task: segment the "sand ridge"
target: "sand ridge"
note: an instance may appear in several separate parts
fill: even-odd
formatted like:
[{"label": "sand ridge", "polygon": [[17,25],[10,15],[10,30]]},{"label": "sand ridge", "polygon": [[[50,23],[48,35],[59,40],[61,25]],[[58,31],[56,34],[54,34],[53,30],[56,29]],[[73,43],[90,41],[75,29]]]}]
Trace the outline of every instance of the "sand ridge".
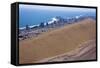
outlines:
[{"label": "sand ridge", "polygon": [[90,40],[86,42],[85,42],[80,45],[79,46],[78,48],[66,53],[52,57],[46,58],[42,60],[38,61],[37,62],[37,63],[46,62],[52,62],[65,61],[71,61],[84,60],[84,59],[87,60],[91,60],[96,59],[96,47],[95,40]]}]

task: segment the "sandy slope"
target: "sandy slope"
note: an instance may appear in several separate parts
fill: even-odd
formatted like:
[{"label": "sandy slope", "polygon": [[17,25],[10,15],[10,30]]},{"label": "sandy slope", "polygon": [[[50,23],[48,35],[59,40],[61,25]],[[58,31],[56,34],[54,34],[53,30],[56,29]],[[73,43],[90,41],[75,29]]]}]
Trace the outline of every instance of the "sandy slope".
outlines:
[{"label": "sandy slope", "polygon": [[96,43],[95,42],[97,41],[93,40],[89,40],[89,41],[83,43],[79,45],[80,46],[75,49],[69,52],[59,55],[52,57],[47,58],[37,61],[37,63],[44,62],[52,62],[65,61],[72,61],[85,60],[95,60],[96,58]]},{"label": "sandy slope", "polygon": [[45,58],[47,58],[58,55],[68,52],[70,52],[70,51],[75,49],[78,48],[79,45],[89,40],[94,39],[95,39],[96,35],[95,36],[96,27],[95,27],[96,25],[94,20],[90,19],[86,19],[86,20],[73,24],[72,24],[68,26],[66,26],[62,28],[58,29],[45,33],[34,39],[30,39],[22,41],[19,44],[19,62],[22,63],[35,63],[37,61],[41,60]]}]

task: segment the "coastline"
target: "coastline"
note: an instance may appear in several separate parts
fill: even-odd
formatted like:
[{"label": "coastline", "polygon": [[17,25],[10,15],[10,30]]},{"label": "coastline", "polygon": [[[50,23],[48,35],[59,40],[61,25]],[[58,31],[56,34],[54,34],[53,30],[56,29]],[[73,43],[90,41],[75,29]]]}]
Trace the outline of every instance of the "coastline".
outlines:
[{"label": "coastline", "polygon": [[[90,16],[86,17],[82,16],[84,17],[77,17],[76,15],[76,18],[69,19],[67,20],[60,17],[54,18],[53,17],[51,21],[49,21],[49,25],[47,21],[47,23],[43,23],[36,25],[28,26],[27,24],[26,27],[19,28],[19,40],[22,40],[33,37],[37,37],[37,36],[42,34],[43,33],[47,32],[54,29],[58,29],[67,25],[68,25],[80,22],[80,21],[90,18],[92,19],[95,18]],[[51,23],[50,24],[50,22],[51,22]]]}]

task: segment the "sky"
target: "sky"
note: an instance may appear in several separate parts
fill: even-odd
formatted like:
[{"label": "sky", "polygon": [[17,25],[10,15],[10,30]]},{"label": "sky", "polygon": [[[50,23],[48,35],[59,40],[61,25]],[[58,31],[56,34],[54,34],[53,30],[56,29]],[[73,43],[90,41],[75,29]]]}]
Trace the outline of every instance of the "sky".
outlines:
[{"label": "sky", "polygon": [[85,12],[89,11],[94,12],[96,10],[92,8],[93,9],[89,8],[80,8],[76,7],[78,8],[74,7],[63,7],[51,6],[46,6],[34,5],[28,5],[20,4],[20,8],[31,10],[43,10],[56,11],[80,11]]}]

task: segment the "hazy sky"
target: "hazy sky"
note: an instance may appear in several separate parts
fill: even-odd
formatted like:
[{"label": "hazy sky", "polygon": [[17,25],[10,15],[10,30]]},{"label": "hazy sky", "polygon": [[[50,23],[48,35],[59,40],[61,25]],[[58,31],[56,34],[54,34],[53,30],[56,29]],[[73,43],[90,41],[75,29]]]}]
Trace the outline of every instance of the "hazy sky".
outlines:
[{"label": "hazy sky", "polygon": [[56,11],[78,11],[87,12],[87,11],[91,12],[95,12],[95,9],[91,8],[93,9],[89,8],[84,8],[72,7],[63,7],[51,6],[46,6],[34,5],[28,5],[20,4],[20,8],[31,10],[43,10]]}]

